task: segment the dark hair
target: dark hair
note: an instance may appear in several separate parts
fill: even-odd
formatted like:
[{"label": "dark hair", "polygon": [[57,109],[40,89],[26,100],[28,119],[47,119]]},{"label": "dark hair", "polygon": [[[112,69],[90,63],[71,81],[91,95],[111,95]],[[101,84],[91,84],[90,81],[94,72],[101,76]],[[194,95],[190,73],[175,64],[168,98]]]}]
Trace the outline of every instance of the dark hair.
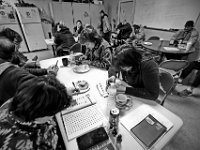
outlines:
[{"label": "dark hair", "polygon": [[104,10],[102,10],[99,12],[105,14]]},{"label": "dark hair", "polygon": [[6,37],[5,36],[1,36],[1,32],[0,35],[0,58],[5,59],[3,60],[7,60],[11,59],[13,54],[15,50],[15,44]]},{"label": "dark hair", "polygon": [[76,23],[80,22],[82,26],[82,21],[81,20],[77,20]]},{"label": "dark hair", "polygon": [[141,26],[135,24],[133,25],[134,29],[139,29],[140,27]]},{"label": "dark hair", "polygon": [[1,31],[0,35],[3,36],[7,37],[11,42],[13,42],[18,45],[22,42],[22,38],[20,34],[13,30],[9,28],[5,28]]},{"label": "dark hair", "polygon": [[185,23],[185,27],[194,27],[194,21],[190,20]]},{"label": "dark hair", "polygon": [[48,76],[46,77],[42,76],[25,81],[19,86],[11,104],[10,109],[17,117],[21,118],[26,121],[32,121],[36,119],[36,118],[55,115],[56,113],[69,106],[71,102],[71,96],[68,95],[65,86],[60,83],[56,78]]},{"label": "dark hair", "polygon": [[83,29],[80,35],[80,42],[81,44],[85,44],[87,42],[92,42],[96,44],[100,44],[102,40],[102,38],[93,27],[88,26],[84,29]]},{"label": "dark hair", "polygon": [[115,63],[117,64],[114,64],[118,67],[123,66],[132,66],[134,70],[135,69],[139,69],[140,64],[142,59],[142,55],[138,52],[137,51],[134,47],[127,44],[126,44],[124,45],[123,45],[118,48],[118,52],[114,57],[113,61],[117,61]]}]

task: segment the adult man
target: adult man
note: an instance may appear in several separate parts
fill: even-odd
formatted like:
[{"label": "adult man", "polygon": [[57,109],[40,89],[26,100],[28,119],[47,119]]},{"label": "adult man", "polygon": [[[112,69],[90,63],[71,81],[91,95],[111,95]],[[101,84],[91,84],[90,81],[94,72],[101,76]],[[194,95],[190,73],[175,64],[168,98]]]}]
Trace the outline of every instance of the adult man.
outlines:
[{"label": "adult man", "polygon": [[186,22],[185,27],[184,29],[180,30],[174,34],[170,40],[170,44],[172,44],[172,45],[176,43],[182,44],[186,44],[187,45],[186,47],[186,51],[184,52],[187,52],[193,49],[194,49],[194,52],[189,55],[187,59],[188,60],[196,60],[198,58],[199,50],[199,43],[198,41],[199,35],[198,31],[194,28],[194,21],[190,20]]}]

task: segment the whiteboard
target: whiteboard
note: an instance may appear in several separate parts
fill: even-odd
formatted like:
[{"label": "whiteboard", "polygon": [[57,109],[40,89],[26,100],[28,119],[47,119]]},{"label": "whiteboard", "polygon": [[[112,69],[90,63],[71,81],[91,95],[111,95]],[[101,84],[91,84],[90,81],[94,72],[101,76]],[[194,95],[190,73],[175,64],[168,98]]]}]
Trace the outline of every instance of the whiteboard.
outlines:
[{"label": "whiteboard", "polygon": [[197,18],[200,11],[200,0],[136,0],[136,5],[134,17],[134,23],[137,24],[141,24],[144,26],[152,27],[156,28],[171,29],[169,28],[179,29],[183,28],[187,20],[194,20],[194,22],[195,22]]}]

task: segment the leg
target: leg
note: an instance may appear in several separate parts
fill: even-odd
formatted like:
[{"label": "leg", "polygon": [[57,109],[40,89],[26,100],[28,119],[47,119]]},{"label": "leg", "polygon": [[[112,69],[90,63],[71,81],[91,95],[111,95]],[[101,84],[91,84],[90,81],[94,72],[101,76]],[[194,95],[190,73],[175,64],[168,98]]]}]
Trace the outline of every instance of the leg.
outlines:
[{"label": "leg", "polygon": [[196,74],[195,79],[191,85],[193,87],[198,87],[200,84],[200,69]]},{"label": "leg", "polygon": [[185,78],[190,74],[193,69],[195,69],[200,70],[200,62],[196,61],[192,61],[194,62],[190,62],[190,63],[182,72],[180,78],[184,79]]}]

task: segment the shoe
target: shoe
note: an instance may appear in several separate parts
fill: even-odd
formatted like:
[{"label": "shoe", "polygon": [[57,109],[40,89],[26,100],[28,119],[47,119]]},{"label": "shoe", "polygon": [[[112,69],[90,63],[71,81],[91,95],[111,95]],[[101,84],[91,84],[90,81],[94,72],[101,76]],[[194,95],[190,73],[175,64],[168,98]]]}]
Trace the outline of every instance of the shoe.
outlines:
[{"label": "shoe", "polygon": [[187,96],[191,96],[192,95],[192,91],[191,91],[187,89],[183,90],[183,91],[176,93],[180,96],[187,97]]}]

